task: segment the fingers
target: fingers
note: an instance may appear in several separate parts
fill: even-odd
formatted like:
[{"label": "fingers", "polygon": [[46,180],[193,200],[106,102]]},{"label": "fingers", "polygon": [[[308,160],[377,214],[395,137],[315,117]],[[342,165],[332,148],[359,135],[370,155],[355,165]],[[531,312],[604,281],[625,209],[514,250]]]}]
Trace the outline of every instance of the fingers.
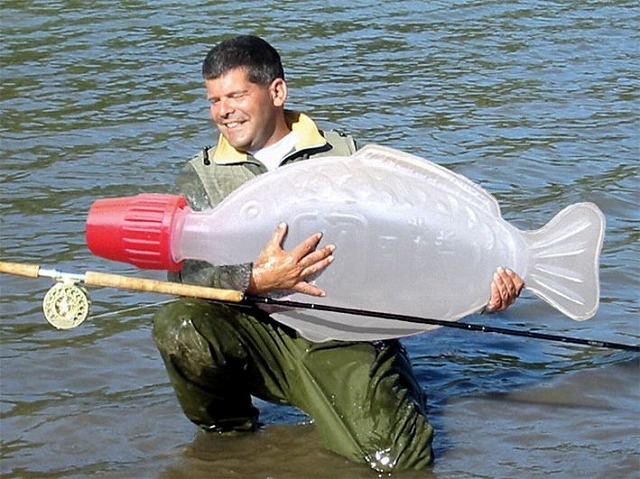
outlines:
[{"label": "fingers", "polygon": [[[314,264],[322,261],[331,255],[335,249],[335,245],[328,245],[318,250],[316,250],[323,236],[322,233],[315,233],[296,246],[290,253],[293,259],[297,261],[304,267],[313,267]],[[281,249],[288,230],[288,225],[282,222],[276,229],[273,234],[270,241],[272,246]]]},{"label": "fingers", "polygon": [[491,294],[489,302],[484,312],[494,312],[503,311],[513,304],[524,286],[523,280],[515,273],[509,269],[499,267],[494,274],[491,286]]},{"label": "fingers", "polygon": [[327,245],[319,249],[316,249],[323,235],[319,233],[308,238],[295,248],[292,253],[295,257],[299,257],[298,264],[301,269],[298,277],[300,281],[293,287],[294,291],[314,296],[325,296],[324,291],[309,282],[309,279],[321,272],[333,262],[334,258],[332,255],[336,248],[333,244]]},{"label": "fingers", "polygon": [[513,303],[521,292],[524,287],[524,282],[520,276],[511,270],[507,268],[498,268],[498,272],[499,271],[505,272],[507,280],[503,276],[503,283],[506,283],[509,294],[509,297]]},{"label": "fingers", "polygon": [[286,223],[281,223],[275,230],[254,265],[252,270],[249,287],[246,291],[252,294],[267,294],[274,291],[295,291],[314,296],[324,296],[324,291],[310,283],[310,279],[321,272],[333,262],[333,254],[336,245],[328,245],[318,248],[323,235],[319,233],[311,235],[290,251],[283,250],[284,241],[287,235],[288,228]]},{"label": "fingers", "polygon": [[519,293],[519,288],[516,282],[517,276],[510,269],[506,269],[499,267],[494,275],[494,281],[496,284],[499,291],[500,297],[504,302],[513,302]]},{"label": "fingers", "polygon": [[333,257],[332,255],[335,250],[335,245],[327,245],[322,248],[313,251],[302,258],[299,262],[300,265],[303,269],[304,276],[309,276],[319,272],[328,266],[333,261]]},{"label": "fingers", "polygon": [[318,249],[318,245],[322,238],[322,233],[315,233],[306,239],[293,249],[290,254],[301,268],[301,276],[306,277],[310,276],[319,272],[328,266],[333,260],[332,254],[335,250],[335,245],[330,244]]},{"label": "fingers", "polygon": [[325,297],[325,292],[316,286],[310,283],[306,282],[300,282],[293,288],[293,292],[294,291],[308,295],[312,296],[321,297]]},{"label": "fingers", "polygon": [[282,246],[288,230],[288,225],[285,223],[280,223],[276,228],[273,233],[266,247],[277,248],[281,248]]},{"label": "fingers", "polygon": [[322,238],[322,233],[315,233],[306,239],[297,246],[290,253],[299,260],[306,258],[315,251]]}]

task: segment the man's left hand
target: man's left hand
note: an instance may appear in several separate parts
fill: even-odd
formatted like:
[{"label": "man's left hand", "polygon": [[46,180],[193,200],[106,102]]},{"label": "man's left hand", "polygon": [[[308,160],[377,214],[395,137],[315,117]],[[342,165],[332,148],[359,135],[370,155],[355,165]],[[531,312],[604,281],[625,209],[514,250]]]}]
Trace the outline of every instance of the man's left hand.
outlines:
[{"label": "man's left hand", "polygon": [[503,311],[513,304],[520,293],[524,286],[524,282],[521,277],[509,269],[505,268],[499,267],[494,274],[493,281],[491,285],[491,296],[489,301],[483,312],[490,313]]}]

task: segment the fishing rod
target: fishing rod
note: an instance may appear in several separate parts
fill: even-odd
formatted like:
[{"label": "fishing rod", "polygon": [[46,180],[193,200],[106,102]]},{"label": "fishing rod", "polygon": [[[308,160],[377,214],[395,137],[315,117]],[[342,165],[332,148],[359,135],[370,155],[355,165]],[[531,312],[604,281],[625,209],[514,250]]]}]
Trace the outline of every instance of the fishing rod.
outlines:
[{"label": "fishing rod", "polygon": [[90,308],[90,299],[87,291],[77,284],[82,283],[89,286],[108,287],[199,298],[247,306],[261,304],[298,309],[305,309],[388,319],[417,324],[425,324],[474,331],[524,337],[557,342],[636,352],[640,352],[640,345],[636,345],[527,331],[412,316],[393,313],[294,301],[247,295],[240,291],[192,285],[88,271],[83,274],[64,273],[55,270],[43,269],[38,265],[20,263],[0,262],[0,273],[10,274],[34,278],[47,277],[55,279],[57,283],[46,293],[43,303],[43,311],[48,322],[58,329],[68,329],[76,327],[88,317]]},{"label": "fishing rod", "polygon": [[286,300],[279,300],[263,297],[246,296],[245,299],[249,302],[300,309],[308,309],[354,315],[396,320],[404,322],[419,324],[425,324],[481,332],[493,333],[516,336],[573,344],[585,345],[603,348],[624,350],[636,352],[640,352],[640,345],[631,345],[620,343],[580,338],[528,331],[496,327],[467,323],[419,317],[378,311],[366,310],[317,304],[312,304]]}]

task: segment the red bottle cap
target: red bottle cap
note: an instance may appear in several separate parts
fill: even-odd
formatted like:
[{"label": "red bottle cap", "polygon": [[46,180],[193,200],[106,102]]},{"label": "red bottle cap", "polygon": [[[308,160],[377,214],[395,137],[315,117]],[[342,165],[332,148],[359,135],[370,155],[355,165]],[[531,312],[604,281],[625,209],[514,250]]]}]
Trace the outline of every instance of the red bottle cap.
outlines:
[{"label": "red bottle cap", "polygon": [[183,196],[159,194],[142,194],[130,197],[97,200],[90,209],[86,223],[86,242],[93,254],[109,259],[129,263],[140,268],[178,271],[181,267],[181,263],[175,263],[171,253],[171,235],[176,212],[187,206],[187,201]]}]

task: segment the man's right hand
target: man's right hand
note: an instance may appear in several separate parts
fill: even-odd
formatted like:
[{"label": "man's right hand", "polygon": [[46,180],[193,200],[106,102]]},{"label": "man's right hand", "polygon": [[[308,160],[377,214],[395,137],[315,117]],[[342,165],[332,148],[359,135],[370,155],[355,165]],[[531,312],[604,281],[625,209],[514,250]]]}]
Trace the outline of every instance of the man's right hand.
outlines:
[{"label": "man's right hand", "polygon": [[254,295],[262,295],[276,291],[293,291],[315,296],[324,296],[325,292],[307,280],[325,269],[334,259],[332,255],[336,245],[330,244],[318,249],[318,245],[322,237],[322,233],[316,233],[305,240],[289,252],[283,250],[282,246],[287,232],[287,225],[283,222],[278,227],[254,264],[247,293]]}]

